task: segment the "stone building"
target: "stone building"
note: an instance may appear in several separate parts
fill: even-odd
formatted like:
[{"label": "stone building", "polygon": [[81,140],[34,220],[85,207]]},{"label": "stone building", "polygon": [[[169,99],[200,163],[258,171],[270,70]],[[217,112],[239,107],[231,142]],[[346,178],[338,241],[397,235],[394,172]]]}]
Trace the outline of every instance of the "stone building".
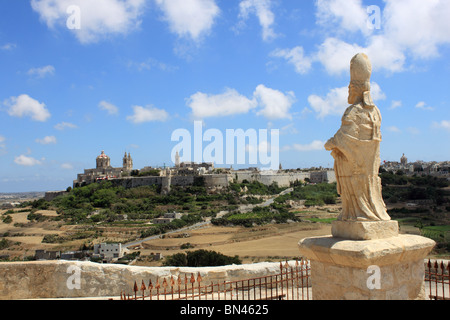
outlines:
[{"label": "stone building", "polygon": [[85,169],[83,174],[78,174],[77,179],[73,181],[73,188],[93,183],[99,180],[107,180],[111,179],[120,178],[124,176],[125,172],[127,176],[133,169],[133,161],[131,157],[130,153],[124,155],[122,163],[122,167],[111,167],[111,158],[102,151],[100,155],[96,159],[96,169]]},{"label": "stone building", "polygon": [[101,258],[106,259],[112,259],[119,258],[123,257],[124,253],[124,249],[121,244],[122,243],[112,243],[114,244],[100,243],[102,244],[98,244],[94,245],[94,255],[99,255]]},{"label": "stone building", "polygon": [[129,171],[133,170],[133,161],[129,153],[128,152],[128,156],[126,152],[123,158],[123,168],[125,171]]},{"label": "stone building", "polygon": [[35,253],[35,259],[38,260],[55,260],[60,258],[61,256],[61,252],[59,251],[54,251],[40,250],[36,250]]},{"label": "stone building", "polygon": [[403,155],[400,160],[400,163],[404,166],[406,166],[408,164],[408,160],[403,152]]},{"label": "stone building", "polygon": [[163,217],[153,219],[153,223],[156,224],[166,224],[171,222],[176,219],[182,219],[180,218],[184,215],[182,213],[178,213],[172,212],[174,213],[165,213]]},{"label": "stone building", "polygon": [[96,159],[96,168],[99,169],[106,169],[110,167],[110,157],[105,154],[104,151],[101,151],[101,153]]}]

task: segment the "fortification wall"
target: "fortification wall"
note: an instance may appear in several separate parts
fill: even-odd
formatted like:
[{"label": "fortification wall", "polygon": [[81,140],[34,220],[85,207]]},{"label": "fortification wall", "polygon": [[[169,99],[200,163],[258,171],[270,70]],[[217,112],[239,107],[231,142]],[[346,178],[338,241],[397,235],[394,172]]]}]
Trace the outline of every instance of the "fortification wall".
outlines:
[{"label": "fortification wall", "polygon": [[44,198],[47,201],[51,201],[57,197],[63,195],[67,193],[67,191],[48,191],[50,192],[46,192]]},{"label": "fortification wall", "polygon": [[[91,262],[71,261],[54,261],[10,262],[0,263],[0,299],[4,300],[13,299],[60,298],[101,297],[118,297],[122,291],[131,293],[135,280],[139,285],[143,279],[147,284],[150,279],[155,284],[158,277],[161,284],[164,279],[173,276],[176,282],[178,277],[182,277],[200,274],[203,279],[202,283],[207,284],[228,281],[233,281],[265,276],[280,273],[279,263],[263,263],[244,265],[235,265],[219,267],[192,268],[188,267],[144,267],[110,264],[100,264]],[[76,285],[79,278],[79,289]]]},{"label": "fortification wall", "polygon": [[226,174],[216,174],[212,175],[203,175],[206,188],[207,187],[212,187],[210,188],[217,187],[228,187],[230,182],[233,180],[232,175]]},{"label": "fortification wall", "polygon": [[[238,171],[228,174],[208,174],[200,176],[176,176],[178,175],[171,176],[170,186],[190,186],[195,184],[196,180],[203,178],[206,187],[228,187],[231,181],[236,181],[241,184],[244,180],[251,182],[257,181],[266,185],[271,185],[274,181],[281,187],[289,187],[292,182],[299,181],[303,181],[307,178],[316,183],[325,182],[331,183],[336,181],[335,175],[334,171],[300,172],[279,172],[275,171],[271,172],[258,172],[250,171]],[[168,177],[156,176],[149,176],[147,177],[129,177],[110,180],[114,185],[129,188],[152,185],[162,185],[164,180]]]},{"label": "fortification wall", "polygon": [[252,171],[239,171],[232,174],[232,178],[237,180],[238,183],[242,183],[245,179],[250,182],[257,181],[266,185],[271,185],[274,181],[281,187],[289,187],[292,182],[299,181],[303,181],[307,178],[311,177],[311,172],[261,172],[263,173]]},{"label": "fortification wall", "polygon": [[259,180],[260,175],[259,172],[251,171],[236,171],[231,174],[233,180],[237,180],[237,183],[241,183],[245,180],[250,181],[248,182],[259,181]]},{"label": "fortification wall", "polygon": [[116,179],[110,180],[114,186],[121,186],[125,188],[132,188],[142,186],[155,185],[161,185],[162,181],[162,177],[158,176],[151,176],[147,177],[131,177]]},{"label": "fortification wall", "polygon": [[295,182],[296,180],[300,181],[304,181],[305,179],[310,177],[310,174],[307,172],[299,172],[297,173],[283,173],[267,175],[261,175],[260,180],[260,182],[266,185],[269,185],[275,182],[277,183],[279,187],[289,187],[291,183]]},{"label": "fortification wall", "polygon": [[194,182],[195,176],[172,176],[171,181],[171,185],[176,186],[189,186],[194,184]]},{"label": "fortification wall", "polygon": [[161,185],[162,181],[162,177],[158,176],[150,176],[148,177],[140,177],[131,179],[132,181],[132,188],[143,186],[154,185]]}]

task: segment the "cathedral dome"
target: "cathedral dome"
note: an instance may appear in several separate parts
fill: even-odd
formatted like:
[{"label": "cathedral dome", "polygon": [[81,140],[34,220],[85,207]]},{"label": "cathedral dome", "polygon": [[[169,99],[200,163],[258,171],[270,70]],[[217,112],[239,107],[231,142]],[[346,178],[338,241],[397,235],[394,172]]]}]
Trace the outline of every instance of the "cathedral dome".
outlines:
[{"label": "cathedral dome", "polygon": [[97,158],[98,159],[109,159],[109,155],[108,157],[104,152],[103,150],[101,153]]},{"label": "cathedral dome", "polygon": [[110,157],[105,154],[103,150],[100,155],[96,158],[96,168],[99,169],[104,169],[110,167]]}]

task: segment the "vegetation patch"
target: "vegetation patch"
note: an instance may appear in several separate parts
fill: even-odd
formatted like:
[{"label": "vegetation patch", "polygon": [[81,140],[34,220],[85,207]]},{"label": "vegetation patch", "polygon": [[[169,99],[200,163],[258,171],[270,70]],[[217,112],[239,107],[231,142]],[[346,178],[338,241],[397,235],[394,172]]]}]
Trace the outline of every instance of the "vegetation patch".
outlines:
[{"label": "vegetation patch", "polygon": [[237,255],[233,257],[224,255],[220,253],[214,251],[200,250],[191,251],[184,253],[179,253],[166,257],[163,263],[164,266],[187,267],[198,267],[221,266],[235,264],[241,264],[241,261]]},{"label": "vegetation patch", "polygon": [[291,193],[279,197],[274,201],[278,203],[282,203],[288,200],[292,200],[296,201],[301,200],[305,200],[305,206],[322,206],[328,204],[336,204],[338,196],[336,189],[336,183],[306,184],[307,185],[301,184],[296,185]]},{"label": "vegetation patch", "polygon": [[306,218],[304,219],[315,223],[321,223],[330,224],[334,221],[336,221],[336,218],[317,218],[311,217],[313,218]]},{"label": "vegetation patch", "polygon": [[273,222],[278,223],[285,223],[290,220],[294,221],[298,221],[298,219],[294,213],[287,211],[285,208],[275,205],[267,207],[257,207],[253,208],[251,212],[244,213],[236,212],[231,212],[223,216],[222,218],[212,219],[211,223],[215,225],[225,226],[238,225],[246,227],[251,227],[255,225],[261,225]]}]

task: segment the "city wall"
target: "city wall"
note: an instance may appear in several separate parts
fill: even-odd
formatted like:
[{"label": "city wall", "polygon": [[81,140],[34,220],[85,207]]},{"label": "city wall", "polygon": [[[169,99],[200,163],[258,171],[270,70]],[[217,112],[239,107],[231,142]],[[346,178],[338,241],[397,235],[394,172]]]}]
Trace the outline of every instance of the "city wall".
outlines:
[{"label": "city wall", "polygon": [[187,274],[188,278],[193,274],[197,277],[199,273],[202,278],[202,283],[207,284],[228,281],[234,281],[276,274],[280,272],[280,263],[263,263],[243,265],[232,265],[228,266],[195,268],[187,267],[144,267],[115,264],[103,264],[88,262],[58,260],[54,261],[10,262],[0,263],[0,300],[21,299],[54,298],[111,297],[118,297],[123,292],[131,293],[135,281],[140,285],[141,281],[156,283],[157,277],[161,284],[163,279],[173,277],[176,282],[179,276],[183,279]]},{"label": "city wall", "polygon": [[[113,179],[109,180],[116,186],[121,186],[125,188],[133,188],[142,186],[157,185],[167,189],[173,186],[190,186],[195,184],[196,179],[203,178],[206,187],[213,188],[221,188],[228,187],[233,182],[241,183],[245,181],[252,182],[259,182],[265,185],[270,185],[276,182],[279,187],[288,187],[293,183],[297,181],[304,181],[309,178],[311,182],[316,183],[326,182],[331,183],[336,182],[335,174],[333,170],[326,171],[296,172],[280,171],[263,171],[243,170],[241,171],[235,171],[231,173],[217,174],[206,174],[198,176],[192,175],[153,176],[141,177],[130,177]],[[45,196],[51,199],[58,195],[56,192],[48,192]]]}]

